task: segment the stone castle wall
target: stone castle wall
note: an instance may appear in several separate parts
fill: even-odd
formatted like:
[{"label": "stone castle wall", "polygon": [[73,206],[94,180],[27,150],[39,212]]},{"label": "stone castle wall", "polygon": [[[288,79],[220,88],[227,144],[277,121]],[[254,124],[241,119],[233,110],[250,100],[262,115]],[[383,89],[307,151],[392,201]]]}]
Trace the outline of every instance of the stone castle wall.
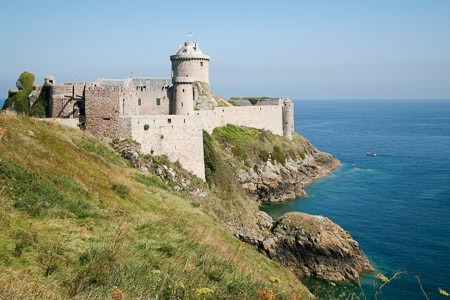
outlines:
[{"label": "stone castle wall", "polygon": [[[141,144],[141,151],[146,154],[165,155],[172,161],[179,161],[183,167],[199,177],[205,180],[204,165],[203,138],[202,130],[212,133],[215,128],[230,124],[268,130],[277,135],[283,135],[283,106],[280,101],[279,105],[235,107],[217,107],[213,110],[196,111],[194,115],[136,115],[132,116],[118,115],[117,136],[110,136],[125,139],[132,139]],[[110,126],[97,131],[103,132],[107,129],[109,133],[115,132]],[[105,122],[102,118],[98,118],[98,122]]]},{"label": "stone castle wall", "polygon": [[162,115],[158,116],[122,116],[120,119],[120,125],[121,129],[119,134],[121,138],[130,138],[141,144],[141,151],[146,154],[163,155],[167,155],[170,160],[174,162],[179,161],[183,167],[200,178],[205,179],[203,144],[203,137],[201,120],[198,116]]},{"label": "stone castle wall", "polygon": [[203,125],[203,129],[210,133],[216,128],[231,124],[238,126],[255,127],[253,128],[270,130],[272,133],[283,136],[282,107],[281,105],[271,105],[269,106],[256,106],[234,107],[217,107],[213,110],[198,111],[195,113],[201,117]]},{"label": "stone castle wall", "polygon": [[169,112],[169,103],[170,99],[169,88],[171,84],[170,79],[148,78],[133,78],[131,84],[127,84],[122,93],[122,101],[125,100],[125,105],[122,107],[121,114],[128,115],[167,115]]},{"label": "stone castle wall", "polygon": [[86,122],[85,126],[88,131],[97,136],[109,141],[115,138],[119,135],[119,112],[118,108],[123,104],[119,102],[124,91],[123,87],[88,87],[86,90],[86,100],[85,104],[86,112]]},{"label": "stone castle wall", "polygon": [[[230,124],[268,130],[275,134],[291,138],[291,128],[293,131],[293,103],[288,99],[279,99],[273,98],[257,101],[256,105],[231,107],[219,107],[214,105],[206,110],[194,110],[194,98],[204,97],[211,94],[209,90],[209,56],[203,54],[195,42],[186,42],[175,55],[169,56],[172,63],[172,78],[150,78],[102,79],[89,83],[74,83],[54,84],[54,77],[45,78],[47,83],[52,85],[51,118],[76,118],[75,103],[85,105],[78,110],[85,112],[85,129],[108,142],[115,138],[132,139],[141,144],[141,152],[156,155],[167,155],[170,160],[180,162],[183,167],[199,177],[205,179],[202,129],[212,133],[215,128]],[[199,89],[194,96],[193,84],[199,81],[207,93],[199,96]],[[240,105],[255,104],[250,99],[238,98]],[[80,124],[83,124],[84,117],[81,113]]]},{"label": "stone castle wall", "polygon": [[50,105],[51,109],[50,114],[52,118],[72,118],[74,113],[74,104],[78,101],[75,99],[83,97],[85,85],[84,83],[65,83],[63,84],[56,84],[51,86],[52,90],[51,94]]}]

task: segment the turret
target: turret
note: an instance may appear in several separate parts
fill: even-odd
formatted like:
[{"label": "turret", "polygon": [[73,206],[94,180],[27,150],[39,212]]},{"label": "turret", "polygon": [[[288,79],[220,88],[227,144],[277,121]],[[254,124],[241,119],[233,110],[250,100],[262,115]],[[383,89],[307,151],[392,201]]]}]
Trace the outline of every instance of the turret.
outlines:
[{"label": "turret", "polygon": [[288,139],[292,141],[292,133],[294,130],[294,105],[291,99],[287,98],[283,98],[279,100],[283,101],[282,102],[282,112],[283,132],[283,136]]},{"label": "turret", "polygon": [[55,82],[55,78],[51,75],[49,75],[45,77],[44,80],[44,84],[47,85],[53,85]]},{"label": "turret", "polygon": [[194,110],[193,88],[192,84],[196,81],[204,82],[209,85],[209,63],[210,57],[203,54],[197,43],[188,40],[178,51],[175,55],[171,55],[170,59],[172,63],[172,76],[173,90],[172,88],[173,105],[171,112],[178,115],[185,115],[192,114]]}]

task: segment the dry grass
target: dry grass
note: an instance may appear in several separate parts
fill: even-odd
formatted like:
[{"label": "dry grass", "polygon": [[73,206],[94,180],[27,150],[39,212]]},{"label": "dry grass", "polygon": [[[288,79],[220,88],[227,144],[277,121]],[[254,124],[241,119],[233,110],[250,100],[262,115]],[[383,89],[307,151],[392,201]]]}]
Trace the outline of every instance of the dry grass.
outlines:
[{"label": "dry grass", "polygon": [[[0,115],[1,138],[0,143],[0,282],[0,299],[198,299],[257,299],[259,295],[273,294],[279,299],[307,299],[310,295],[294,275],[236,239],[223,229],[228,209],[250,211],[255,208],[236,199],[223,200],[212,195],[201,199],[163,188],[152,179],[142,183],[136,179],[141,176],[116,155],[112,149],[86,133],[45,122],[5,113]],[[269,278],[280,279],[275,282]]]}]

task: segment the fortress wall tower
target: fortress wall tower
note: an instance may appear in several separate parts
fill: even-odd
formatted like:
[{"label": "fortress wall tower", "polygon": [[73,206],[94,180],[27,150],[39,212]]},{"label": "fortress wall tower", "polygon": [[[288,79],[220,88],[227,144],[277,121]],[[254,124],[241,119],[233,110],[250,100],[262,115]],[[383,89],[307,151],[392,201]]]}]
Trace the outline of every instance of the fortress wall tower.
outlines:
[{"label": "fortress wall tower", "polygon": [[174,77],[174,80],[172,90],[173,103],[174,107],[173,108],[172,113],[178,115],[192,115],[194,112],[194,102],[193,81],[186,77]]},{"label": "fortress wall tower", "polygon": [[282,101],[282,118],[283,132],[283,136],[290,140],[292,140],[292,133],[294,130],[294,105],[291,99],[287,98],[281,98],[280,101]]},{"label": "fortress wall tower", "polygon": [[178,51],[175,55],[171,55],[170,59],[172,63],[172,81],[173,85],[172,94],[173,99],[171,113],[179,115],[188,115],[193,113],[194,109],[194,99],[192,83],[196,81],[204,82],[209,85],[209,63],[210,57],[203,54],[197,43],[188,40]]}]

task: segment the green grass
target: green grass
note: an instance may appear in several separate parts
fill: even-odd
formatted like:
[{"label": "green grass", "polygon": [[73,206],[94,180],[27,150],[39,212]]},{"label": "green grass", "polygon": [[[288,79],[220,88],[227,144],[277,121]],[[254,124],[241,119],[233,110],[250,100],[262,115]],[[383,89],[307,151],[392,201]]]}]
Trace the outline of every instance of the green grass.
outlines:
[{"label": "green grass", "polygon": [[[117,156],[111,148],[84,132],[49,123],[3,112],[0,116],[0,127],[4,133],[0,140],[0,266],[0,298],[5,299],[243,299],[266,299],[273,294],[278,299],[308,299],[310,294],[293,274],[240,241],[224,229],[226,223],[253,222],[250,218],[257,207],[234,192],[228,193],[238,197],[228,197],[213,183],[207,197],[196,197],[188,193],[178,192],[155,176],[138,172]],[[217,167],[213,174],[226,174],[222,159],[212,163]],[[215,152],[218,141],[210,138]],[[280,279],[274,283],[273,277]]]},{"label": "green grass", "polygon": [[314,146],[310,144],[307,140],[295,133],[292,142],[282,137],[274,135],[269,131],[255,129],[253,128],[240,127],[228,124],[230,125],[215,129],[212,136],[213,140],[221,146],[217,147],[226,150],[219,154],[222,157],[228,157],[228,160],[236,160],[248,168],[257,168],[260,163],[268,161],[270,159],[272,163],[279,163],[284,164],[287,158],[296,159],[304,159],[307,154],[315,150]]}]

